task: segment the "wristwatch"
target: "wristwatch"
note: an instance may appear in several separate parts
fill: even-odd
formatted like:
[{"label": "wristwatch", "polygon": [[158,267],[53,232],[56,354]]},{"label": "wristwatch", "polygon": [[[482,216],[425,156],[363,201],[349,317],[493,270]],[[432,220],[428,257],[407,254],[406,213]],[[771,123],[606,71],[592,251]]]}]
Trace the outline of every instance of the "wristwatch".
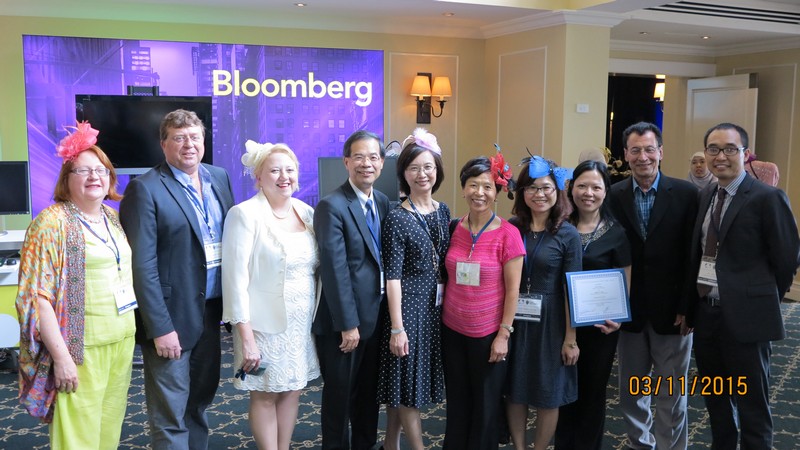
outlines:
[{"label": "wristwatch", "polygon": [[514,332],[514,327],[511,325],[509,325],[502,323],[501,322],[500,327],[505,329],[509,331],[510,334]]}]

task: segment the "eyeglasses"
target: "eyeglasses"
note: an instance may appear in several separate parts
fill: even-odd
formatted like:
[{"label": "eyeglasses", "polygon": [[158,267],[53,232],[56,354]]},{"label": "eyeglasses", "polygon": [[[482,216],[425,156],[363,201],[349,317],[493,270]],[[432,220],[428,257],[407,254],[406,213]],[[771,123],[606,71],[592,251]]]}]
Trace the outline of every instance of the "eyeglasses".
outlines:
[{"label": "eyeglasses", "polygon": [[713,146],[705,147],[705,153],[711,156],[717,156],[721,151],[727,156],[732,156],[738,154],[739,151],[744,151],[747,147],[736,147],[732,146],[721,148]]},{"label": "eyeglasses", "polygon": [[425,165],[421,167],[419,166],[411,166],[406,169],[407,172],[415,176],[420,174],[420,172],[424,172],[427,175],[434,173],[436,169],[436,165]]},{"label": "eyeglasses", "polygon": [[555,191],[555,187],[551,185],[547,185],[539,187],[532,185],[524,188],[524,193],[528,195],[534,195],[540,192],[546,195],[550,195]]},{"label": "eyeglasses", "polygon": [[378,154],[374,154],[367,156],[359,154],[355,155],[354,155],[347,157],[349,158],[355,162],[359,164],[363,163],[365,160],[369,160],[372,163],[376,163],[381,160],[381,158]]},{"label": "eyeglasses", "polygon": [[197,135],[188,136],[182,135],[176,135],[171,138],[172,141],[178,144],[183,144],[189,141],[196,144],[201,142],[204,140],[203,136]]},{"label": "eyeglasses", "polygon": [[77,175],[85,177],[92,173],[102,177],[110,175],[111,170],[105,167],[92,168],[84,167],[73,169],[70,172]]},{"label": "eyeglasses", "polygon": [[658,147],[646,147],[644,148],[634,147],[627,150],[629,154],[636,156],[641,154],[643,152],[647,155],[655,155],[658,150]]}]

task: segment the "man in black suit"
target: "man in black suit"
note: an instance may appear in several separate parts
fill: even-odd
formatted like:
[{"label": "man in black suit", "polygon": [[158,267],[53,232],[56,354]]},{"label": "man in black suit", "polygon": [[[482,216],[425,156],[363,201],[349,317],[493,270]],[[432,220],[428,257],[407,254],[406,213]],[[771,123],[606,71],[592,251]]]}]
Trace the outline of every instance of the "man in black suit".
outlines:
[{"label": "man in black suit", "polygon": [[[388,215],[389,203],[387,196],[372,187],[380,174],[385,154],[384,146],[376,134],[365,131],[357,131],[348,138],[344,145],[344,162],[349,174],[348,180],[337,189],[318,203],[314,216],[314,229],[319,247],[322,294],[311,331],[315,334],[323,381],[321,422],[322,423],[322,449],[343,449],[366,450],[374,447],[377,440],[378,407],[377,398],[378,351],[380,334],[377,325],[380,311],[385,303],[385,290],[380,251],[380,219]],[[350,437],[349,424],[353,429]]]},{"label": "man in black suit", "polygon": [[719,180],[701,191],[698,214],[692,237],[692,268],[697,281],[690,320],[695,327],[695,356],[700,378],[698,390],[707,386],[723,387],[710,395],[702,394],[710,417],[713,449],[736,449],[739,441],[742,449],[771,449],[773,440],[773,427],[769,401],[769,374],[771,342],[786,337],[779,304],[791,285],[800,261],[800,243],[797,226],[786,194],[753,178],[745,172],[744,165],[750,153],[747,132],[738,125],[724,122],[713,127],[706,133],[704,141],[706,160],[710,170]]},{"label": "man in black suit", "polygon": [[[610,191],[611,206],[616,218],[624,227],[631,246],[632,264],[630,299],[632,321],[622,325],[618,342],[620,404],[627,431],[629,449],[686,449],[688,436],[687,399],[678,388],[679,377],[686,377],[689,368],[692,339],[685,320],[688,306],[687,288],[692,282],[687,265],[692,228],[697,210],[697,188],[688,182],[663,175],[658,168],[663,155],[661,131],[655,124],[640,122],[629,127],[623,132],[624,153],[633,175],[613,185]],[[650,407],[652,395],[656,397],[656,412],[653,418]],[[665,386],[671,381],[673,386],[671,390]]]},{"label": "man in black suit", "polygon": [[224,218],[233,201],[229,177],[223,169],[200,163],[204,153],[204,125],[194,112],[177,110],[166,115],[160,126],[160,138],[166,161],[130,182],[120,205],[120,219],[131,246],[134,288],[139,307],[137,311],[137,338],[143,353],[146,401],[153,449],[206,449],[208,445],[208,426],[205,410],[213,401],[220,378],[221,262],[221,240]]}]

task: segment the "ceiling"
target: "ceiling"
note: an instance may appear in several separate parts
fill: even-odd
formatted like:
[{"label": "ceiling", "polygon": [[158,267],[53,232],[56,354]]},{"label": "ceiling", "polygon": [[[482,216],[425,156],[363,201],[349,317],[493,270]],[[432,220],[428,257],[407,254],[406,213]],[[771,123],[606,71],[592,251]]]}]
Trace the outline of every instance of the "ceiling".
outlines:
[{"label": "ceiling", "polygon": [[710,56],[800,47],[800,0],[691,0],[667,2],[660,0],[309,0],[304,8],[295,6],[295,0],[0,0],[0,15],[127,20],[178,23],[276,27],[354,31],[470,38],[485,38],[565,23],[591,24],[611,27],[612,49]]}]

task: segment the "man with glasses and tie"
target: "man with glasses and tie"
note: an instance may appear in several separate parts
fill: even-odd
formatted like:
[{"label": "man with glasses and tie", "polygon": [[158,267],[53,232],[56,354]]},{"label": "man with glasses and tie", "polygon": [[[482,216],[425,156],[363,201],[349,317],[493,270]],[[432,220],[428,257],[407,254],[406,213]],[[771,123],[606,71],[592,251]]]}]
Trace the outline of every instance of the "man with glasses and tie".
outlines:
[{"label": "man with glasses and tie", "polygon": [[745,172],[744,165],[750,153],[747,131],[735,124],[721,123],[708,130],[704,139],[706,160],[710,171],[719,179],[701,191],[691,250],[695,301],[690,311],[690,322],[695,327],[694,346],[699,378],[694,395],[702,395],[709,413],[712,435],[712,448],[723,449],[755,449],[770,449],[773,442],[773,426],[769,402],[769,380],[771,341],[786,337],[779,304],[791,285],[800,261],[800,243],[797,227],[786,193],[760,182]]},{"label": "man with glasses and tie", "polygon": [[[652,123],[641,122],[628,127],[623,133],[624,155],[633,176],[612,185],[609,196],[615,217],[625,229],[630,244],[632,257],[630,299],[632,320],[622,325],[618,342],[620,405],[626,428],[629,449],[687,449],[688,442],[687,397],[680,388],[682,376],[684,381],[689,368],[692,339],[685,318],[689,303],[688,288],[694,284],[688,267],[690,240],[697,210],[697,188],[687,181],[665,176],[659,168],[663,154],[661,130]],[[651,412],[651,399],[655,399],[655,417]]]},{"label": "man with glasses and tie", "polygon": [[194,112],[179,109],[166,114],[160,126],[160,138],[165,161],[128,183],[120,208],[120,220],[131,245],[134,288],[139,307],[136,311],[138,341],[141,345],[144,366],[145,394],[153,449],[207,449],[209,431],[206,410],[213,400],[219,383],[221,358],[220,323],[222,314],[221,259],[221,241],[224,218],[234,202],[229,177],[224,169],[201,163],[204,153],[205,127]]},{"label": "man with glasses and tie", "polygon": [[343,145],[344,162],[349,174],[348,180],[318,203],[314,216],[314,229],[319,248],[322,294],[312,328],[315,335],[323,382],[321,421],[323,449],[343,449],[368,450],[376,445],[379,406],[377,400],[378,355],[380,334],[377,325],[381,309],[386,307],[384,274],[381,263],[380,222],[389,212],[388,197],[372,187],[380,175],[385,155],[385,149],[379,137],[373,133],[362,130],[352,134]]}]

